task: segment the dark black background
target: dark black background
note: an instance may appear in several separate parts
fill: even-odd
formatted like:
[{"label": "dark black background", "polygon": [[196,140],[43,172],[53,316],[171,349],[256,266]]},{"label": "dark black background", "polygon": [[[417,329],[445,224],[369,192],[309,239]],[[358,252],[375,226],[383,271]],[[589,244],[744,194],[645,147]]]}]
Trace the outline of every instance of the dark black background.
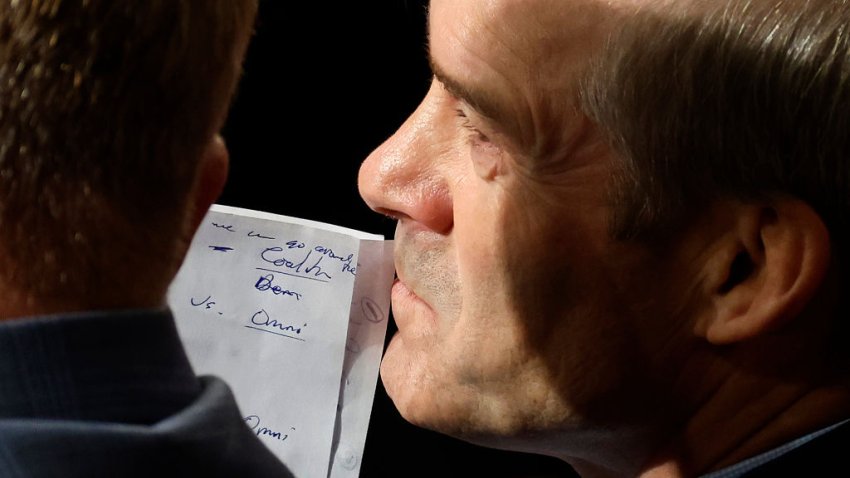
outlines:
[{"label": "dark black background", "polygon": [[[250,46],[241,85],[223,133],[231,153],[231,169],[228,183],[218,203],[328,222],[392,237],[395,224],[369,211],[357,194],[356,175],[360,162],[401,124],[426,92],[430,78],[425,52],[425,5],[421,0],[374,0],[358,2],[288,2],[277,0],[261,0],[256,34]],[[481,448],[410,425],[398,415],[379,381],[362,466],[361,477],[474,476],[517,477],[550,476],[571,476],[570,469],[560,460]]]}]

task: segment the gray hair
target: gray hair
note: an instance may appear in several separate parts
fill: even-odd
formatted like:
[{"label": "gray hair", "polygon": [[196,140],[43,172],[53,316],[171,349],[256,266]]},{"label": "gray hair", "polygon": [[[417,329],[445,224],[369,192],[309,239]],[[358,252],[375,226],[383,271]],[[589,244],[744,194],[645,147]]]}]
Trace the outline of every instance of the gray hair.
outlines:
[{"label": "gray hair", "polygon": [[718,197],[749,199],[788,194],[808,202],[824,219],[835,243],[846,241],[850,216],[850,7],[846,1],[807,0],[721,0],[706,9],[694,4],[675,10],[641,12],[610,44],[583,84],[582,103],[587,115],[597,123],[622,160],[622,167],[613,192],[617,210],[612,232],[622,240],[669,236],[704,204]]}]

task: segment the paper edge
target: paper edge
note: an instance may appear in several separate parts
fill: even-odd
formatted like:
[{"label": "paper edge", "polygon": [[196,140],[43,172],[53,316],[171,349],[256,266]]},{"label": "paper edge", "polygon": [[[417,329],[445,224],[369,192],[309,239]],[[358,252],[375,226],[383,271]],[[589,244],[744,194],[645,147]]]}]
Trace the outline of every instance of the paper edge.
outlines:
[{"label": "paper edge", "polygon": [[271,213],[255,210],[218,204],[214,204],[210,207],[210,211],[228,214],[237,215],[266,220],[290,223],[354,237],[361,240],[384,240],[384,236],[379,234],[374,234],[318,221],[308,220],[295,217]]}]

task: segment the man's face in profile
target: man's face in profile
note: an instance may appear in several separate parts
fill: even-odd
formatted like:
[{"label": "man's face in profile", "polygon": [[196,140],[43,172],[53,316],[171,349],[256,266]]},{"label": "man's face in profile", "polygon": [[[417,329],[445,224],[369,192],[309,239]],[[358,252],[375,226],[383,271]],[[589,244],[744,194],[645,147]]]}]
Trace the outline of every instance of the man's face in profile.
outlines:
[{"label": "man's face in profile", "polygon": [[628,394],[630,384],[642,382],[642,348],[652,346],[653,320],[635,320],[634,311],[652,283],[642,272],[648,258],[640,248],[612,240],[607,232],[612,209],[608,191],[615,164],[612,154],[598,139],[592,125],[578,112],[577,84],[590,56],[609,30],[615,12],[609,3],[595,0],[485,1],[433,0],[430,7],[430,55],[435,77],[427,96],[398,132],[368,158],[360,171],[360,191],[372,208],[397,218],[396,263],[398,278],[391,297],[398,330],[388,349],[381,369],[385,387],[404,417],[414,423],[474,440],[493,435],[518,436],[532,431],[584,427],[588,421],[607,418],[610,409],[626,416],[638,397]]}]

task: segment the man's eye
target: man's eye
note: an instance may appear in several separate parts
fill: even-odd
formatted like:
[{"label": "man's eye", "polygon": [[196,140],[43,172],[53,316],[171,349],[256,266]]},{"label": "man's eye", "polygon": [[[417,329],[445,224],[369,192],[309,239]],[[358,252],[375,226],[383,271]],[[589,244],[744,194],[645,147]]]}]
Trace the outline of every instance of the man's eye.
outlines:
[{"label": "man's eye", "polygon": [[457,116],[460,120],[460,125],[469,132],[469,141],[473,144],[485,144],[490,143],[489,138],[471,123],[470,119],[462,109],[459,108],[455,110]]},{"label": "man's eye", "polygon": [[475,170],[480,177],[489,180],[494,178],[500,170],[500,166],[502,163],[502,149],[478,128],[473,125],[469,117],[461,108],[455,110],[461,126],[466,130],[466,136],[465,140],[469,147],[468,155]]}]

